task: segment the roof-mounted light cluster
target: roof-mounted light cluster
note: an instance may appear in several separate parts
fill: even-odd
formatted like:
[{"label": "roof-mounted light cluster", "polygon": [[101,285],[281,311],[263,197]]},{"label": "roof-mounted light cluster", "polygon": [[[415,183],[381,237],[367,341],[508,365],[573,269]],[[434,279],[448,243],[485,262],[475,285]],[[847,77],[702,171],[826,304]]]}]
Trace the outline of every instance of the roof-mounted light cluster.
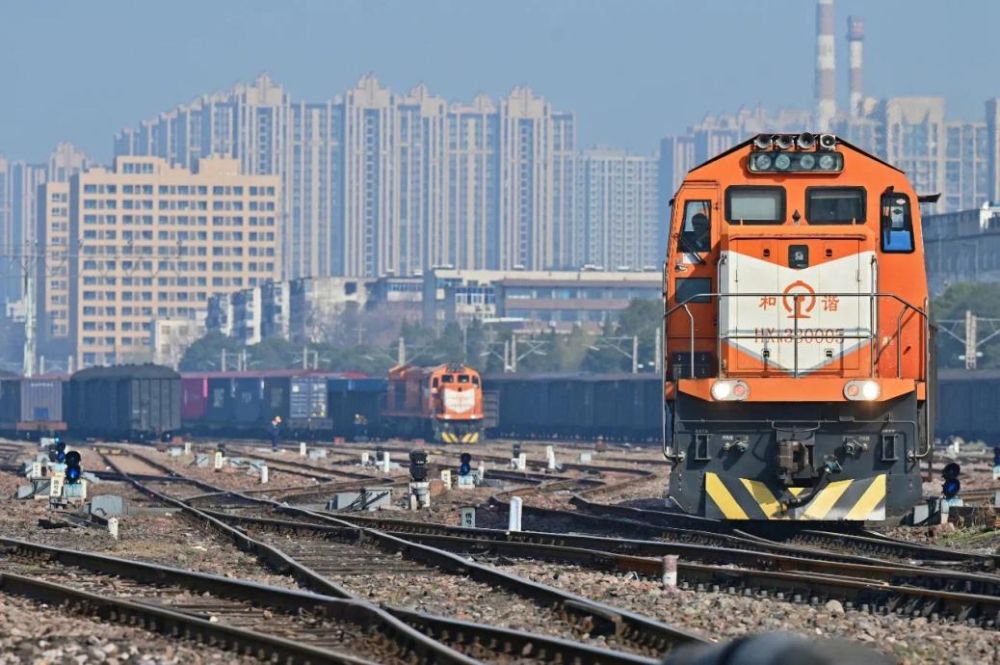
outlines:
[{"label": "roof-mounted light cluster", "polygon": [[835,151],[838,139],[832,134],[813,134],[804,132],[799,134],[761,134],[754,139],[752,151],[748,161],[749,170],[756,173],[797,172],[835,173],[843,170],[843,154]]}]

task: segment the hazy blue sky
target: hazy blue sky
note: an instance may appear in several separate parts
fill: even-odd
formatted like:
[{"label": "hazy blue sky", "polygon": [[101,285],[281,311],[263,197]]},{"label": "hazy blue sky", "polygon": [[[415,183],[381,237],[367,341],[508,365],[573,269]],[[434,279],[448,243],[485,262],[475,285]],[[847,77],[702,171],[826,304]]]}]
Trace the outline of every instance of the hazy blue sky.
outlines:
[{"label": "hazy blue sky", "polygon": [[[447,99],[470,99],[476,92],[501,95],[516,84],[527,83],[559,109],[576,111],[580,145],[607,144],[650,153],[661,135],[680,131],[708,111],[734,110],[739,104],[812,105],[816,4],[811,0],[617,0],[599,1],[441,0],[243,1],[171,0],[167,2],[0,0],[0,154],[38,161],[60,140],[71,140],[102,160],[109,157],[113,133],[205,92],[221,89],[266,70],[298,99],[323,100],[340,93],[368,71],[395,90],[404,90],[421,81]],[[869,95],[939,95],[947,98],[951,117],[981,118],[984,98],[1000,94],[1000,54],[995,31],[1000,22],[1000,2],[993,0],[836,0],[838,93],[843,104],[847,78],[846,16],[858,13],[867,23],[865,89]]]}]

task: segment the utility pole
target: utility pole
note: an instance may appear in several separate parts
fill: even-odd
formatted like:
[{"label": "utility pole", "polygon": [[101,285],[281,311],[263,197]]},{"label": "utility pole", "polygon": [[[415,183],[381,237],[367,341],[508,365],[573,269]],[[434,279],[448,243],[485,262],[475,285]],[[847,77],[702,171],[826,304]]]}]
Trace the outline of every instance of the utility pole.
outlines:
[{"label": "utility pole", "polygon": [[220,367],[222,372],[225,372],[227,368],[226,365],[226,350],[222,348],[221,353],[221,363]]},{"label": "utility pole", "polygon": [[397,365],[404,365],[406,362],[406,349],[405,338],[402,336],[400,336],[398,341],[397,356]]},{"label": "utility pole", "polygon": [[516,374],[517,371],[517,335],[513,333],[511,340],[511,371]]},{"label": "utility pole", "polygon": [[966,369],[971,370],[975,370],[977,366],[976,347],[977,349],[977,318],[971,310],[966,310],[965,325],[966,329],[965,336],[965,361]]},{"label": "utility pole", "polygon": [[655,339],[655,350],[654,365],[657,373],[661,373],[663,364],[662,333],[662,328],[658,327],[656,330]]},{"label": "utility pole", "polygon": [[632,338],[632,373],[637,375],[638,371],[638,336],[634,335]]}]

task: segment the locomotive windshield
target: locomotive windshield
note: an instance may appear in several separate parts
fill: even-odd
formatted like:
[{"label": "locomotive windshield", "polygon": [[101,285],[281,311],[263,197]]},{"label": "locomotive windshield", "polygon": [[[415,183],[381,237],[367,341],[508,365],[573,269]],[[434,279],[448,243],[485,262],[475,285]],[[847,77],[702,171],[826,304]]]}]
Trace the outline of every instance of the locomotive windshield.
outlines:
[{"label": "locomotive windshield", "polygon": [[806,192],[806,217],[809,224],[848,224],[865,222],[865,190],[860,187],[809,187]]},{"label": "locomotive windshield", "polygon": [[726,218],[731,223],[762,224],[783,224],[785,216],[785,189],[781,187],[753,186],[732,186],[726,189]]}]

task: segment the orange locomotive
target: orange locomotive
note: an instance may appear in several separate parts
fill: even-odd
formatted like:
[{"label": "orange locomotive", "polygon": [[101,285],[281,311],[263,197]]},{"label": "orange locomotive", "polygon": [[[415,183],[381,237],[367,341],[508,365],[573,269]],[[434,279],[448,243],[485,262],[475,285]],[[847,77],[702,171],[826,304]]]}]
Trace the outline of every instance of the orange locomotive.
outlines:
[{"label": "orange locomotive", "polygon": [[391,433],[402,436],[419,437],[446,443],[477,443],[482,438],[483,420],[483,395],[480,374],[470,367],[459,364],[427,368],[405,365],[394,367],[389,371],[387,395],[383,415]]},{"label": "orange locomotive", "polygon": [[671,502],[686,512],[711,517],[742,520],[878,520],[905,512],[922,498],[918,462],[930,453],[931,350],[927,287],[917,195],[901,171],[830,134],[760,135],[691,170],[674,197],[665,272],[665,454],[674,464],[669,491]]}]

